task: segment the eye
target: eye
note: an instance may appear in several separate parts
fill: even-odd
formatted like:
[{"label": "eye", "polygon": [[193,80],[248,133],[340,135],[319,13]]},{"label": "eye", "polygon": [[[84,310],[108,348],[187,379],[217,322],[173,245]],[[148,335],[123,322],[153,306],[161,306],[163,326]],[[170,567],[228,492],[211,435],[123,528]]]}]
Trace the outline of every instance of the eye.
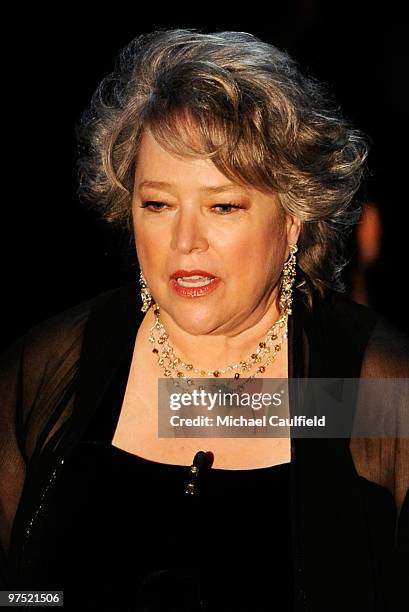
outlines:
[{"label": "eye", "polygon": [[146,208],[150,210],[155,212],[159,212],[164,209],[159,207],[166,206],[166,205],[160,202],[152,201],[143,201],[140,207],[142,208]]},{"label": "eye", "polygon": [[[212,206],[213,210],[219,209],[218,214],[225,215],[231,214],[235,210],[244,208],[238,204],[230,203],[225,203],[223,204],[219,204]],[[153,201],[145,201],[139,206],[142,208],[146,208],[154,212],[161,212],[167,205],[161,202]]]},{"label": "eye", "polygon": [[[212,208],[215,209],[222,209],[222,211],[218,214],[226,215],[224,214],[229,214],[235,209],[242,209],[243,207],[239,205],[231,203],[228,203],[224,204],[218,204],[213,206]],[[226,210],[226,209],[230,209],[231,210]]]}]

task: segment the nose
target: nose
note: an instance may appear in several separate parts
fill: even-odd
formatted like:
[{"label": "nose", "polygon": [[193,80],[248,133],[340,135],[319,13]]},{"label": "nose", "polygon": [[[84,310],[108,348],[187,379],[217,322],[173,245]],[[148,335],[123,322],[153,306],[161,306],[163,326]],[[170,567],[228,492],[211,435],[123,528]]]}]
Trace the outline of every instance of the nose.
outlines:
[{"label": "nose", "polygon": [[180,253],[187,254],[193,251],[203,251],[207,250],[209,246],[206,234],[206,229],[204,223],[199,216],[197,210],[188,210],[179,210],[175,220],[175,224],[173,229],[171,245],[172,249],[179,251]]}]

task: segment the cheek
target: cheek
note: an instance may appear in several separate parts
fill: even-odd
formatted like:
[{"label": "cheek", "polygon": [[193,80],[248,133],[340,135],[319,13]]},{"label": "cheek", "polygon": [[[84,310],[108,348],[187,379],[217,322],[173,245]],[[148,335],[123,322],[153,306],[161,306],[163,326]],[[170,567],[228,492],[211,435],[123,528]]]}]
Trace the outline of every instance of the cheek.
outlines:
[{"label": "cheek", "polygon": [[231,260],[235,268],[235,281],[239,287],[243,288],[244,281],[250,292],[255,295],[262,291],[267,287],[272,287],[276,285],[281,275],[283,259],[285,251],[285,240],[282,233],[275,227],[268,230],[264,227],[257,232],[256,236],[253,234],[244,238],[240,245],[232,256]]},{"label": "cheek", "polygon": [[165,250],[163,238],[162,239],[160,233],[156,231],[152,231],[148,228],[138,228],[134,226],[134,232],[136,248],[139,257],[151,261],[160,259],[162,252]]},{"label": "cheek", "polygon": [[239,291],[242,292],[244,280],[248,287],[257,287],[260,283],[260,276],[262,276],[265,265],[265,252],[264,239],[261,246],[260,240],[255,240],[253,236],[253,232],[246,231],[239,234],[226,236],[224,240],[220,242],[218,250],[221,266],[230,284],[236,286]]}]

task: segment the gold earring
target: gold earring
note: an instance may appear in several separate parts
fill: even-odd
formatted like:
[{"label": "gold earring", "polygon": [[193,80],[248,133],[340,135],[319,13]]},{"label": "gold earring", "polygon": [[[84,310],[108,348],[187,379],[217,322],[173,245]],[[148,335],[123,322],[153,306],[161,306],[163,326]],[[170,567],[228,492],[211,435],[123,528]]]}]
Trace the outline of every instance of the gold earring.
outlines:
[{"label": "gold earring", "polygon": [[143,305],[142,304],[141,312],[146,313],[149,308],[152,304],[153,300],[148,287],[142,271],[140,271],[140,275],[139,280],[141,288],[141,297]]},{"label": "gold earring", "polygon": [[280,305],[284,313],[284,314],[292,315],[292,298],[293,300],[292,291],[293,285],[295,281],[296,271],[296,259],[295,254],[298,250],[297,244],[293,245],[289,245],[290,253],[289,257],[285,263],[283,269],[283,278],[280,299]]}]

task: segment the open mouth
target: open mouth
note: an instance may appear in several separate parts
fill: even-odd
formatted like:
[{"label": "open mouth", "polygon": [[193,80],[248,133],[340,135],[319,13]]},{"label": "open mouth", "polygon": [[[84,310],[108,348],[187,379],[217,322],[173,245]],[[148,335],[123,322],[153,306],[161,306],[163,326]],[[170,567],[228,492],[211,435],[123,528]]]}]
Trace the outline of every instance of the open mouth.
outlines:
[{"label": "open mouth", "polygon": [[216,278],[212,277],[194,276],[190,276],[188,277],[180,277],[176,278],[177,284],[182,287],[197,287],[206,286],[210,284]]},{"label": "open mouth", "polygon": [[173,289],[179,296],[189,298],[203,297],[216,290],[222,280],[217,277],[199,277],[191,276],[189,277],[179,277],[171,279],[171,286]]}]

